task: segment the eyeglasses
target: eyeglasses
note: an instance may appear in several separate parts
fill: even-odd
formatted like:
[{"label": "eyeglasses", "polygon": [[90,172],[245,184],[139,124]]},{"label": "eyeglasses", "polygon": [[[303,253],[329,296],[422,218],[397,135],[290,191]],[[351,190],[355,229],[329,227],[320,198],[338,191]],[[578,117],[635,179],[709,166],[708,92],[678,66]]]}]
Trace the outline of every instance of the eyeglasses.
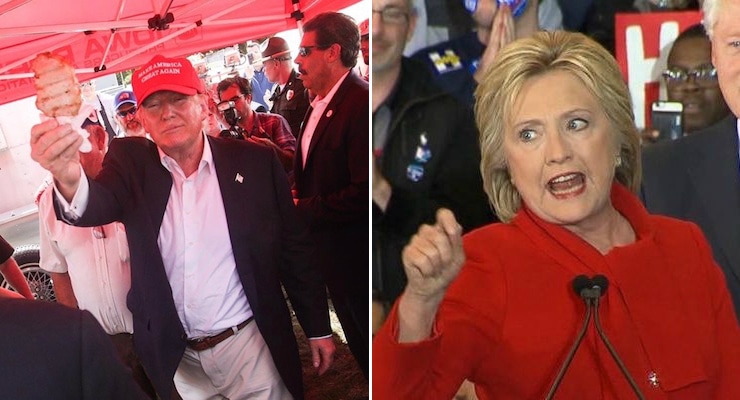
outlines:
[{"label": "eyeglasses", "polygon": [[89,81],[87,82],[82,83],[78,86],[81,88],[87,87],[91,87],[93,86],[93,82]]},{"label": "eyeglasses", "polygon": [[676,84],[688,82],[689,77],[693,77],[696,84],[714,84],[717,80],[717,72],[715,67],[710,64],[705,64],[691,70],[687,70],[680,67],[672,67],[667,69],[662,75],[667,84],[675,85]]},{"label": "eyeglasses", "polygon": [[409,16],[409,12],[408,12],[398,7],[389,6],[379,10],[373,9],[372,12],[374,14],[379,14],[383,23],[391,24],[395,24],[399,25],[408,22]]},{"label": "eyeglasses", "polygon": [[122,118],[126,118],[126,116],[135,114],[137,110],[137,107],[135,106],[125,110],[117,111],[117,115]]},{"label": "eyeglasses", "polygon": [[318,50],[325,50],[329,48],[331,46],[324,46],[314,45],[312,46],[302,46],[298,48],[298,53],[301,57],[305,57],[309,56],[314,48]]}]

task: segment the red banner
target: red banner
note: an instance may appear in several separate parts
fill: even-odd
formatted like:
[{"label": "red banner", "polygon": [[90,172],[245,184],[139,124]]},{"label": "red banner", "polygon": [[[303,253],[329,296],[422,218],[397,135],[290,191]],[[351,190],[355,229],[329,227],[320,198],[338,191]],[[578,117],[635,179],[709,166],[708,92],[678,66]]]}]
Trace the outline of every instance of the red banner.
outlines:
[{"label": "red banner", "polygon": [[680,32],[701,21],[701,13],[697,11],[687,12],[653,13],[618,13],[615,18],[615,37],[616,57],[629,88],[632,98],[636,125],[640,128],[644,127],[650,113],[651,103],[659,99],[661,75],[666,67],[666,60],[673,42]]}]

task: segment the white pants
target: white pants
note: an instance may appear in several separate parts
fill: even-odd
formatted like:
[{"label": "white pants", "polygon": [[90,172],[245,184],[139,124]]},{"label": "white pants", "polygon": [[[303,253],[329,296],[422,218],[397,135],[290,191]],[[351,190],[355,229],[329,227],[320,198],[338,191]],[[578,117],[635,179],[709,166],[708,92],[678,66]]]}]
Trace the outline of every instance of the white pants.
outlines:
[{"label": "white pants", "polygon": [[221,399],[236,400],[240,399],[279,400],[292,400],[292,396],[284,384],[276,368],[270,352],[254,321],[241,330],[212,348],[199,352],[187,347],[174,377],[176,387],[183,400],[211,400]]}]

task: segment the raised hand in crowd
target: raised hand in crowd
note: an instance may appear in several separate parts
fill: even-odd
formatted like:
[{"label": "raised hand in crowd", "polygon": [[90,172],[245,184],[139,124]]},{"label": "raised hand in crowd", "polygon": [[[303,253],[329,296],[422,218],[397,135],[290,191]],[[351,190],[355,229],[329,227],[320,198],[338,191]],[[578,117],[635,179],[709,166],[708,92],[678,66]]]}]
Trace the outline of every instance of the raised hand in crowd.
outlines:
[{"label": "raised hand in crowd", "polygon": [[496,10],[491,29],[491,31],[485,51],[481,57],[479,66],[474,75],[474,79],[479,82],[487,67],[492,63],[496,56],[502,48],[512,42],[516,37],[515,24],[511,10],[508,5],[504,5]]}]

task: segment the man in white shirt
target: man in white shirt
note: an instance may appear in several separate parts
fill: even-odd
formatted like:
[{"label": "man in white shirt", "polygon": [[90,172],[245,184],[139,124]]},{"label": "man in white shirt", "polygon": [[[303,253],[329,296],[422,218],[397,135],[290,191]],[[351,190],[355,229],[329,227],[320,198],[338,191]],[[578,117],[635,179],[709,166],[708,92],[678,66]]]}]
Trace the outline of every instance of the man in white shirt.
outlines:
[{"label": "man in white shirt", "polygon": [[[152,399],[157,398],[154,389],[134,351],[133,338],[133,318],[126,305],[126,296],[130,288],[130,273],[128,243],[123,225],[119,222],[88,228],[68,225],[57,219],[53,207],[53,186],[47,186],[39,199],[40,239],[40,267],[51,273],[54,289],[59,303],[91,312],[109,336],[121,360],[132,372],[135,379],[145,393]],[[86,175],[95,178],[102,167],[102,161],[107,148],[107,136],[103,127],[97,124],[90,124],[87,128],[92,151],[80,154],[80,161]]]},{"label": "man in white shirt", "polygon": [[332,12],[320,14],[307,22],[296,59],[304,86],[315,94],[299,137],[294,170],[295,202],[302,217],[308,222],[316,250],[315,256],[326,280],[331,298],[352,352],[366,377],[369,369],[368,255],[369,231],[369,98],[368,83],[352,70],[358,58],[360,37],[358,28],[354,21],[346,15]]},{"label": "man in white shirt", "polygon": [[303,399],[300,361],[289,311],[280,285],[284,287],[312,348],[312,362],[320,375],[330,366],[335,348],[331,334],[323,282],[314,269],[310,245],[291,201],[286,175],[272,149],[248,142],[206,136],[201,129],[207,112],[203,86],[189,60],[182,58],[171,59],[158,55],[132,74],[133,90],[139,102],[138,114],[151,140],[136,137],[113,140],[102,170],[95,179],[81,176],[78,152],[82,139],[67,126],[50,120],[34,126],[31,135],[32,157],[54,175],[56,215],[80,226],[95,226],[121,220],[126,227],[131,257],[131,288],[126,302],[133,315],[135,349],[161,398],[170,399],[175,390],[185,399],[223,398]]}]

